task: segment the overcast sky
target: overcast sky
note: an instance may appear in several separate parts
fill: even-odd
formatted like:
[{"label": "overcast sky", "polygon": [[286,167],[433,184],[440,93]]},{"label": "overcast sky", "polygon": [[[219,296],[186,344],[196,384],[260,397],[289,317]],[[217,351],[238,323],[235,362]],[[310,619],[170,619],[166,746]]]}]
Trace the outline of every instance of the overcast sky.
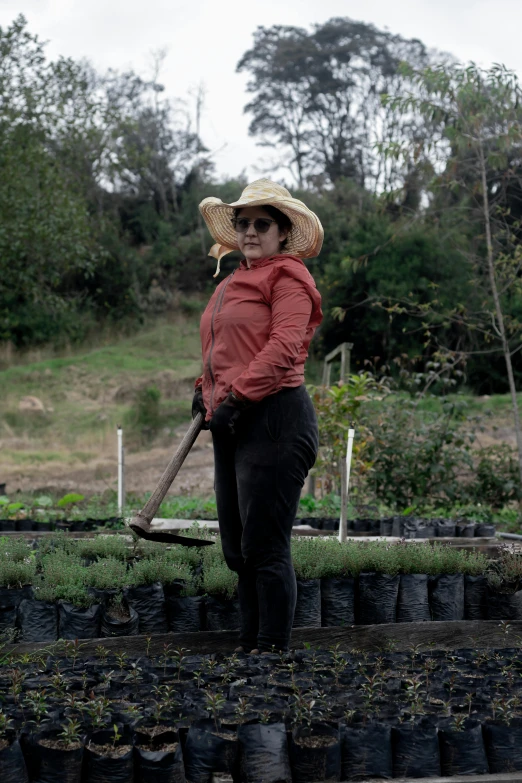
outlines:
[{"label": "overcast sky", "polygon": [[419,37],[427,46],[450,52],[462,60],[472,60],[484,66],[500,62],[522,74],[522,0],[394,0],[365,0],[270,0],[243,2],[236,0],[60,0],[0,0],[0,26],[5,27],[21,12],[28,18],[30,32],[49,42],[48,52],[51,57],[59,55],[89,58],[98,69],[131,67],[144,75],[150,74],[151,52],[166,47],[168,54],[161,77],[169,96],[186,98],[202,83],[206,90],[206,102],[201,129],[203,140],[214,153],[218,176],[237,175],[244,171],[252,179],[268,154],[248,135],[248,118],[244,113],[246,75],[235,73],[236,63],[252,43],[252,35],[257,26],[278,24],[308,27],[313,23],[323,23],[332,17],[343,16],[370,23],[408,38]]}]

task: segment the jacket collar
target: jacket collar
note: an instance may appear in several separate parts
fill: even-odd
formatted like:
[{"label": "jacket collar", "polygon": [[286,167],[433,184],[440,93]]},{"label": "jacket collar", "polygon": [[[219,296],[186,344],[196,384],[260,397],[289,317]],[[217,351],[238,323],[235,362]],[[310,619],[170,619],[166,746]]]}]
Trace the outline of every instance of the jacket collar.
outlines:
[{"label": "jacket collar", "polygon": [[246,260],[243,258],[240,262],[240,268],[243,269],[248,269],[248,268],[254,269],[268,265],[273,263],[279,260],[291,260],[296,261],[301,264],[303,264],[302,260],[296,256],[289,254],[278,254],[273,256],[265,258],[258,259],[250,262],[250,267],[248,267]]}]

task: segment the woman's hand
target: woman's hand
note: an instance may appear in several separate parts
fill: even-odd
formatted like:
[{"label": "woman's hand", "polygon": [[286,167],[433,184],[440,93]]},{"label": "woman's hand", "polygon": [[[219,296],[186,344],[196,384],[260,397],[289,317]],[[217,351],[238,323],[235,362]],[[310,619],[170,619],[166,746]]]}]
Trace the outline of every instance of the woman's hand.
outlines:
[{"label": "woman's hand", "polygon": [[[198,386],[195,391],[193,398],[192,405],[192,418],[194,419],[198,413],[201,413],[205,419],[207,412],[203,400],[202,391],[202,387]],[[201,429],[208,430],[209,428],[209,423],[205,421]]]},{"label": "woman's hand", "polygon": [[235,425],[242,411],[251,404],[249,401],[239,399],[231,392],[219,406],[215,411],[210,422],[210,430],[213,435],[229,437],[235,435]]}]

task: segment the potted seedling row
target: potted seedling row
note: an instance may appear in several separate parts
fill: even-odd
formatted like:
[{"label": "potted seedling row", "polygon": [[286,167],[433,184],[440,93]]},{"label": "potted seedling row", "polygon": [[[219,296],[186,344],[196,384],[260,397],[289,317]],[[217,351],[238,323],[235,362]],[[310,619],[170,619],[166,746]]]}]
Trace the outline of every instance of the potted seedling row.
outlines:
[{"label": "potted seedling row", "polygon": [[[191,549],[179,546],[168,548],[148,542],[129,542],[126,537],[116,535],[77,540],[63,531],[41,541],[36,548],[21,538],[0,539],[0,629],[18,634],[19,641],[29,642],[95,638],[173,632],[236,630],[239,626],[239,607],[237,597],[237,575],[227,567],[218,537],[213,547]],[[293,627],[321,627],[440,621],[522,619],[521,567],[518,555],[506,547],[494,562],[481,553],[459,550],[443,544],[364,542],[298,537],[292,540],[292,554],[297,584],[297,601]]]},{"label": "potted seedling row", "polygon": [[514,646],[502,649],[419,650],[416,646],[401,652],[394,651],[392,642],[373,652],[309,649],[264,655],[226,654],[193,655],[190,650],[167,644],[154,656],[149,649],[139,657],[98,645],[93,655],[84,656],[81,642],[64,641],[37,653],[17,657],[0,652],[0,678],[3,696],[0,712],[0,781],[87,781],[208,780],[213,775],[240,780],[318,781],[495,773],[522,771],[522,657],[518,641]]}]

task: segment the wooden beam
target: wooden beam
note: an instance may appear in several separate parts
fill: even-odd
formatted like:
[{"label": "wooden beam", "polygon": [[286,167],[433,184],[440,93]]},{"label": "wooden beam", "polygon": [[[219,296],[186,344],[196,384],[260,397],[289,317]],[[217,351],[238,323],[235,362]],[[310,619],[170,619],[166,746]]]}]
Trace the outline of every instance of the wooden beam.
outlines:
[{"label": "wooden beam", "polygon": [[[399,623],[383,625],[293,629],[291,643],[292,650],[307,647],[326,649],[336,646],[342,651],[358,650],[362,651],[397,650],[407,650],[417,646],[421,649],[448,650],[463,648],[501,648],[522,646],[522,621],[513,621],[504,626],[497,621],[458,621],[446,622]],[[238,632],[234,631],[174,633],[152,635],[150,643],[150,651],[152,655],[162,654],[165,644],[169,644],[174,648],[183,646],[193,653],[205,654],[214,652],[231,653],[238,643]],[[147,636],[140,635],[118,638],[111,638],[80,641],[82,657],[94,656],[96,646],[101,645],[112,651],[125,650],[129,656],[144,656],[147,648]],[[3,649],[2,654],[23,654],[54,648],[55,654],[60,654],[64,642],[48,643],[36,643],[10,644]]]},{"label": "wooden beam", "polygon": [[[502,773],[475,775],[463,775],[447,777],[411,778],[394,778],[395,783],[522,783],[522,772],[514,772],[510,773]],[[365,779],[364,783],[382,783],[382,778],[378,779]]]}]

